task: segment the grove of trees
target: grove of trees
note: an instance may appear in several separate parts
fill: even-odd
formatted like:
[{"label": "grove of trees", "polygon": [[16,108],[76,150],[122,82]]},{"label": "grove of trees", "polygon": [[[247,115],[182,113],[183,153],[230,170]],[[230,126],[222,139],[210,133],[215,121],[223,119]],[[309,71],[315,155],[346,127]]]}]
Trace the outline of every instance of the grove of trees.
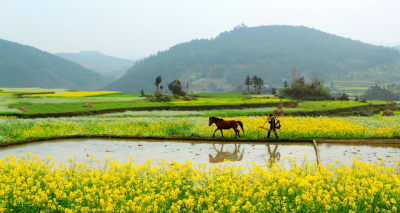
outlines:
[{"label": "grove of trees", "polygon": [[374,84],[376,85],[372,86],[366,91],[364,93],[361,97],[361,99],[372,100],[385,100],[396,101],[400,101],[399,95],[396,95],[391,91],[387,88],[379,86],[380,85]]},{"label": "grove of trees", "polygon": [[310,100],[326,100],[331,98],[330,94],[327,91],[323,86],[320,79],[317,78],[313,79],[311,84],[305,82],[305,77],[299,74],[298,75],[293,81],[291,87],[288,86],[286,81],[286,84],[284,84],[284,88],[281,90],[282,96],[289,98],[295,99]]},{"label": "grove of trees", "polygon": [[252,78],[251,79],[249,75],[245,78],[245,80],[244,85],[247,86],[247,92],[250,92],[250,86],[253,86],[255,91],[256,90],[261,91],[261,89],[264,84],[264,83],[263,79],[259,78],[260,77],[255,76]]}]

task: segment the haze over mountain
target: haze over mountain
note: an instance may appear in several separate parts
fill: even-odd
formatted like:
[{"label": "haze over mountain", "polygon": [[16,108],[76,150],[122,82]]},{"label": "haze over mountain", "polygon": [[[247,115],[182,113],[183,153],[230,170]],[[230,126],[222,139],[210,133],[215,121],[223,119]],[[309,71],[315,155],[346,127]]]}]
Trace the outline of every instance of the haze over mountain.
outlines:
[{"label": "haze over mountain", "polygon": [[105,55],[97,51],[82,51],[78,53],[55,53],[55,55],[62,57],[66,59],[77,63],[87,68],[95,71],[101,74],[106,79],[110,82],[114,80],[123,76],[129,68],[133,65],[134,61],[126,59],[123,59],[111,56]]},{"label": "haze over mountain", "polygon": [[396,49],[399,50],[400,50],[400,45],[392,47]]},{"label": "haze over mountain", "polygon": [[176,45],[165,51],[159,52],[137,63],[127,71],[123,77],[103,88],[107,90],[114,90],[139,93],[143,89],[147,94],[155,91],[155,77],[161,75],[163,80],[162,84],[165,88],[172,81],[176,79],[183,81],[182,83],[191,82],[191,90],[203,91],[210,90],[210,87],[227,89],[242,85],[247,75],[260,77],[264,79],[265,84],[282,86],[285,80],[290,80],[292,67],[297,66],[297,72],[308,77],[312,75],[338,80],[342,79],[349,80],[372,79],[379,84],[388,81],[395,81],[400,82],[400,53],[392,48],[372,45],[326,33],[312,28],[289,26],[270,26],[248,27],[241,25],[228,32],[223,32],[213,39],[198,39]]},{"label": "haze over mountain", "polygon": [[85,90],[95,90],[106,84],[105,83],[100,74],[86,68],[78,64],[52,54],[45,52],[33,47],[13,42],[0,39],[0,87],[30,87],[53,88],[59,88]]}]

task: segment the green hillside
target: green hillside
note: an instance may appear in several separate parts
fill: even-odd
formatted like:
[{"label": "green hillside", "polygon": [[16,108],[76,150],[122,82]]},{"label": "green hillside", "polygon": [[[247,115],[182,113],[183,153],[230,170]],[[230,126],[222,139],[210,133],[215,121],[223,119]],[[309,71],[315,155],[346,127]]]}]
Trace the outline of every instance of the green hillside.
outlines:
[{"label": "green hillside", "polygon": [[164,88],[173,80],[178,79],[184,82],[189,81],[191,91],[204,92],[217,89],[225,91],[239,85],[243,85],[245,75],[256,75],[264,79],[265,84],[276,86],[283,86],[283,81],[291,79],[290,71],[293,66],[297,66],[297,72],[309,77],[313,74],[333,80],[347,79],[351,77],[360,79],[375,78],[374,82],[389,80],[400,81],[400,52],[384,47],[372,45],[330,34],[306,27],[284,26],[267,26],[253,27],[239,26],[228,32],[224,32],[212,39],[196,39],[186,43],[181,43],[147,58],[131,67],[123,77],[103,88],[107,90],[117,90],[125,92],[139,92],[142,88],[147,94],[155,91],[154,83],[156,76],[162,75]]},{"label": "green hillside", "polygon": [[126,59],[123,59],[111,56],[105,55],[97,51],[82,51],[78,53],[55,53],[55,55],[59,56],[66,59],[77,63],[87,68],[95,71],[99,73],[103,76],[110,81],[112,81],[123,76],[129,68],[133,65],[134,61]]},{"label": "green hillside", "polygon": [[59,88],[85,90],[95,90],[105,85],[101,75],[78,64],[30,46],[20,44],[0,39],[0,87],[30,87],[53,88]]}]

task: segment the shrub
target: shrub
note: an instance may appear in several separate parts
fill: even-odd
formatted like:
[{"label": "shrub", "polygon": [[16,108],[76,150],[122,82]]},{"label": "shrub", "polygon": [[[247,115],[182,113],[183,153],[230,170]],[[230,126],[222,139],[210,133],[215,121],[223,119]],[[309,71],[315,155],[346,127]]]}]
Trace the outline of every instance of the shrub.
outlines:
[{"label": "shrub", "polygon": [[171,101],[171,97],[169,96],[159,95],[161,96],[152,97],[154,98],[150,99],[151,102],[167,102]]},{"label": "shrub", "polygon": [[340,96],[339,100],[348,101],[349,101],[348,95],[345,93],[343,93],[341,97]]}]

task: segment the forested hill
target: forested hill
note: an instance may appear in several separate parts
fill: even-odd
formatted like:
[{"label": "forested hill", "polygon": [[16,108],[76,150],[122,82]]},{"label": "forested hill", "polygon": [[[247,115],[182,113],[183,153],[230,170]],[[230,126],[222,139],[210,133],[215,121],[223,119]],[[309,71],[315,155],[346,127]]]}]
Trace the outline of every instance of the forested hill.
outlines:
[{"label": "forested hill", "polygon": [[0,39],[0,87],[30,87],[53,88],[59,88],[85,90],[95,90],[105,85],[101,75],[78,64],[52,54],[45,52],[33,47]]},{"label": "forested hill", "polygon": [[134,61],[126,59],[123,59],[103,54],[97,51],[82,51],[78,53],[56,53],[55,55],[62,57],[66,59],[77,63],[87,68],[95,71],[99,73],[104,77],[111,81],[121,77],[125,74],[128,69],[133,65]]},{"label": "forested hill", "polygon": [[398,50],[400,50],[400,45],[398,46],[392,47]]},{"label": "forested hill", "polygon": [[118,90],[126,92],[139,92],[142,88],[147,94],[155,91],[154,83],[156,76],[162,75],[164,88],[172,80],[179,79],[184,82],[194,79],[192,88],[210,80],[217,83],[217,87],[227,88],[243,84],[246,75],[262,77],[265,83],[271,85],[282,85],[283,80],[290,79],[292,66],[296,66],[298,73],[309,74],[313,73],[322,77],[327,76],[331,78],[345,78],[354,72],[361,72],[365,70],[378,68],[395,76],[394,65],[400,57],[400,53],[392,48],[376,46],[330,34],[306,27],[284,26],[267,26],[253,27],[239,26],[228,32],[223,32],[213,39],[198,39],[176,45],[164,51],[151,56],[131,67],[123,77],[103,88],[109,90]]}]

